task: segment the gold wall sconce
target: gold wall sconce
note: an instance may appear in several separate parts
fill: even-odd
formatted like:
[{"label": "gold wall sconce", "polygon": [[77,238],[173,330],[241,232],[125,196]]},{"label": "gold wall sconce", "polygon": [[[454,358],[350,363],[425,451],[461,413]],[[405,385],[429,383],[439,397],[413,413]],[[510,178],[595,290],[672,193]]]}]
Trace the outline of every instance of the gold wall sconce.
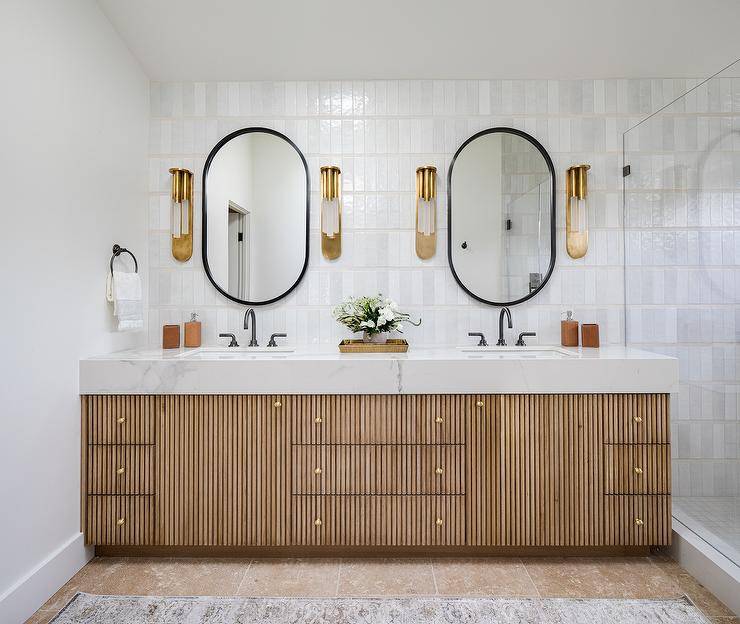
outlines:
[{"label": "gold wall sconce", "polygon": [[435,255],[436,247],[436,167],[427,165],[416,169],[416,240],[415,244],[417,256],[421,259],[429,259]]},{"label": "gold wall sconce", "polygon": [[170,210],[171,218],[171,244],[172,254],[175,259],[182,262],[189,260],[192,256],[193,246],[193,239],[192,235],[193,225],[193,173],[187,169],[177,168],[170,168],[169,171],[172,176],[171,185]]},{"label": "gold wall sconce", "polygon": [[588,248],[588,206],[587,198],[588,192],[587,183],[588,171],[591,165],[583,164],[568,168],[566,174],[566,247],[568,255],[574,259],[579,259],[586,255]]},{"label": "gold wall sconce", "polygon": [[321,200],[320,214],[321,228],[321,243],[322,255],[328,260],[333,260],[339,258],[341,254],[341,231],[342,227],[341,218],[341,172],[338,166],[322,166],[320,170],[321,180],[320,184]]}]

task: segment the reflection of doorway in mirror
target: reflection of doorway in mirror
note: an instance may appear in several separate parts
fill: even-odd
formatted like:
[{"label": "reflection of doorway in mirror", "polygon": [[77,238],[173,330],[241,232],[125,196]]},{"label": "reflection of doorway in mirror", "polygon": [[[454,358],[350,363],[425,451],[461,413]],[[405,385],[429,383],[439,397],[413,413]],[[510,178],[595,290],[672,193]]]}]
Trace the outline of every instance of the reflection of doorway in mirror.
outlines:
[{"label": "reflection of doorway in mirror", "polygon": [[245,300],[249,298],[250,272],[251,267],[250,220],[249,211],[230,200],[228,206],[228,291],[239,298]]}]

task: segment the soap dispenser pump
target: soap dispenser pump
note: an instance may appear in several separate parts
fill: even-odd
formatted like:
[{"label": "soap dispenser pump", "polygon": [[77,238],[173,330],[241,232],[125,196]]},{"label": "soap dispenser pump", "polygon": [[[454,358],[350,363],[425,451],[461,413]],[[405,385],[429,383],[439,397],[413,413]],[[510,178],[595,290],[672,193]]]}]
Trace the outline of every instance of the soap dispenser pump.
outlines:
[{"label": "soap dispenser pump", "polygon": [[561,345],[567,347],[575,347],[579,346],[579,324],[577,320],[573,319],[573,310],[567,310],[566,315],[566,319],[561,321]]}]

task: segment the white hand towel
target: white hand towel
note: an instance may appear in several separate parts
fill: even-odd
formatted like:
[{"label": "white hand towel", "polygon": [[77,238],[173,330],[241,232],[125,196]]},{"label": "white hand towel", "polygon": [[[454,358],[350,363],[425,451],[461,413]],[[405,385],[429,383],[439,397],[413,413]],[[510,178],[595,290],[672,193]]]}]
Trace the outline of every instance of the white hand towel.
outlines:
[{"label": "white hand towel", "polygon": [[129,331],[142,330],[144,326],[143,315],[142,286],[139,273],[114,271],[112,281],[112,295],[114,307],[114,315],[118,318],[118,331]]}]

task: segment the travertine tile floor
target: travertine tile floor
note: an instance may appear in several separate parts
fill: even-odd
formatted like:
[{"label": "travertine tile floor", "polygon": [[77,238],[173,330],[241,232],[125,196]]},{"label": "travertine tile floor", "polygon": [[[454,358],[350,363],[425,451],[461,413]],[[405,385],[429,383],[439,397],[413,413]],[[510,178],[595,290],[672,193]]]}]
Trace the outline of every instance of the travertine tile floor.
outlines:
[{"label": "travertine tile floor", "polygon": [[659,598],[688,595],[712,622],[719,624],[740,624],[740,619],[671,559],[659,557],[552,558],[388,559],[182,559],[143,558],[95,558],[50,599],[27,623],[46,624],[77,591],[104,594],[147,595],[290,596],[400,596],[423,595],[469,596]]}]

